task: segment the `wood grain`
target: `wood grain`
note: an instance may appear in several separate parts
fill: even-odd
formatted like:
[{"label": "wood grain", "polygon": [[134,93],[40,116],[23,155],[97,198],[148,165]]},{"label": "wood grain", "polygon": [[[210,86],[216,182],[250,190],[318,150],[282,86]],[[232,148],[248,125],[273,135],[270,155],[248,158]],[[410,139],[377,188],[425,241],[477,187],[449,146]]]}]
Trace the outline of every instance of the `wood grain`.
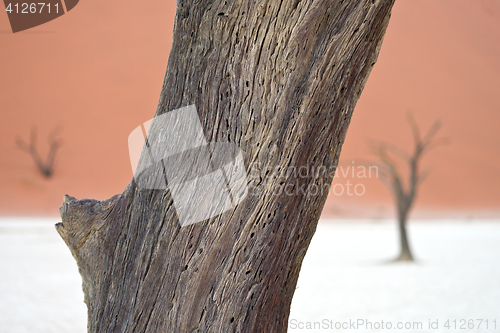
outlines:
[{"label": "wood grain", "polygon": [[[353,110],[377,57],[394,1],[370,0],[347,1],[321,0],[240,0],[230,1],[210,0],[182,1],[178,4],[172,49],[156,115],[188,105],[196,105],[207,142],[234,142],[241,148],[248,173],[249,196],[234,209],[214,218],[181,229],[168,191],[139,189],[133,180],[122,194],[105,201],[66,197],[61,210],[62,222],[56,227],[78,261],[88,312],[88,332],[286,332],[289,311],[301,264],[316,227],[333,175],[329,172],[311,172],[321,167],[330,170],[336,166]],[[309,172],[300,175],[292,171],[301,167]]]}]

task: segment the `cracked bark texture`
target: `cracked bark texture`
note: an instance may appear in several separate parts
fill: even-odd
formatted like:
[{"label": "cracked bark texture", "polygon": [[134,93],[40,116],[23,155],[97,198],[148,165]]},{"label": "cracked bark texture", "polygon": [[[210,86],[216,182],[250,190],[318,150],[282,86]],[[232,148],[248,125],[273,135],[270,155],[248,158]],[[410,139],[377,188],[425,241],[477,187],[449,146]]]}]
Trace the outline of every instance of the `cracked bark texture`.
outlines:
[{"label": "cracked bark texture", "polygon": [[[284,0],[280,1],[266,0],[181,0],[178,4],[171,53],[156,115],[191,104],[196,106],[208,142],[234,142],[241,148],[248,173],[249,196],[235,208],[209,220],[181,228],[168,191],[139,189],[132,179],[123,193],[104,201],[65,197],[61,210],[62,222],[55,226],[78,262],[88,311],[88,332],[286,332],[290,306],[303,258],[313,235],[333,177],[331,172],[311,172],[321,167],[331,170],[336,166],[353,110],[377,57],[388,22],[394,0]],[[288,171],[301,168],[309,171],[301,176]]]}]

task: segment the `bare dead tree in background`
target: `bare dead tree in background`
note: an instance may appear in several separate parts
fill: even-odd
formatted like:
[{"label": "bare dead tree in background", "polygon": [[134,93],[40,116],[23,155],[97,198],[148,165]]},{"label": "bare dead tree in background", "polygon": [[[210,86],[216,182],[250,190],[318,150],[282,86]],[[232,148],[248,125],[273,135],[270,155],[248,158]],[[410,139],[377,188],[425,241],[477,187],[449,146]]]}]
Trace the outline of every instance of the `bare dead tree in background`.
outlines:
[{"label": "bare dead tree in background", "polygon": [[[424,154],[436,147],[447,143],[448,139],[444,138],[436,139],[436,135],[441,127],[441,121],[436,121],[422,138],[420,130],[410,111],[407,115],[407,120],[410,126],[413,136],[414,146],[413,153],[409,154],[396,146],[386,142],[370,142],[372,152],[378,157],[381,163],[381,173],[387,180],[386,184],[392,192],[396,205],[400,239],[400,255],[394,260],[399,261],[415,261],[410,248],[406,227],[408,216],[416,198],[418,188],[427,176],[429,170],[420,171],[419,164]],[[403,177],[396,162],[392,157],[398,157],[404,160],[408,167],[409,176],[407,185],[404,184]]]},{"label": "bare dead tree in background", "polygon": [[58,129],[53,130],[48,136],[49,150],[48,155],[45,161],[41,157],[38,151],[37,144],[37,131],[36,127],[33,127],[30,134],[30,138],[29,143],[24,142],[19,136],[16,140],[16,143],[19,148],[29,154],[42,174],[46,178],[50,178],[53,174],[53,169],[56,155],[57,151],[61,145],[61,141],[56,138],[58,133]]},{"label": "bare dead tree in background", "polygon": [[[198,223],[181,228],[170,191],[141,188],[133,179],[122,193],[104,201],[66,197],[61,208],[62,223],[55,225],[78,263],[88,310],[88,332],[142,332],[237,332],[278,333],[287,331],[289,312],[302,261],[316,228],[328,191],[306,194],[304,187],[331,185],[333,175],[323,174],[316,177],[292,177],[286,173],[274,178],[262,171],[256,178],[245,182],[259,195],[249,195],[231,210]],[[240,147],[246,168],[259,165],[259,170],[286,170],[290,168],[329,169],[336,166],[355,104],[376,61],[389,20],[394,0],[267,0],[263,1],[247,0],[180,0],[177,7],[171,52],[156,114],[161,116],[185,106],[195,105],[206,140],[210,142],[230,142]],[[294,192],[274,192],[277,185]],[[198,191],[207,193],[209,189],[200,187]]]}]

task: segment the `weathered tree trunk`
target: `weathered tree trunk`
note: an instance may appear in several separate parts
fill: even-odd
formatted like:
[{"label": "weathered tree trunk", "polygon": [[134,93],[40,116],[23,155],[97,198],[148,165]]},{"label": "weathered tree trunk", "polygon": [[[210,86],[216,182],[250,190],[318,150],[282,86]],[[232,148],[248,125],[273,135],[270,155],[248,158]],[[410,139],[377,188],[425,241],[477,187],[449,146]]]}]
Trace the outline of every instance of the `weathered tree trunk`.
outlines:
[{"label": "weathered tree trunk", "polygon": [[[240,146],[248,173],[249,195],[232,210],[197,224],[180,227],[169,191],[140,189],[133,180],[122,194],[105,201],[79,200],[67,196],[61,208],[62,221],[56,228],[71,250],[79,265],[88,312],[88,332],[286,332],[288,315],[301,264],[315,229],[330,186],[352,112],[377,57],[394,0],[292,0],[288,1],[256,0],[225,1],[221,0],[180,1],[177,10],[172,49],[156,115],[195,103],[207,142],[232,142]],[[302,173],[293,172],[301,167]]]}]

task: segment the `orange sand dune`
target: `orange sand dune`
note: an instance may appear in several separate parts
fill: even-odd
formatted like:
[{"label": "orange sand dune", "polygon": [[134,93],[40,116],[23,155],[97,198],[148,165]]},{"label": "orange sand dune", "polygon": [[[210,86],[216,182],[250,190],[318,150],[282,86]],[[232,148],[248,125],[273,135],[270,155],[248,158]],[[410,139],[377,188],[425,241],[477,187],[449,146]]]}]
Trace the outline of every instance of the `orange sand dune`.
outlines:
[{"label": "orange sand dune", "polygon": [[[498,174],[500,166],[500,2],[493,0],[467,1],[448,0],[444,1],[420,0],[416,1],[397,1],[378,61],[369,79],[355,110],[341,155],[342,165],[349,165],[354,159],[357,166],[376,159],[368,153],[366,142],[370,139],[386,140],[410,151],[412,147],[412,136],[405,118],[408,110],[412,110],[423,131],[428,129],[439,118],[443,124],[441,135],[450,138],[451,144],[434,150],[424,157],[423,168],[430,166],[432,171],[421,187],[416,208],[431,215],[441,211],[454,216],[461,212],[467,216],[500,216],[500,178]],[[360,208],[367,209],[370,216],[386,216],[393,211],[390,194],[379,179],[355,179],[351,182],[365,184],[366,192],[364,196],[330,195],[323,213],[350,216],[360,214]],[[338,179],[334,182],[345,183],[348,179]]]},{"label": "orange sand dune", "polygon": [[[172,1],[154,1],[140,6],[131,2],[83,0],[70,12],[60,18],[38,27],[12,35],[6,15],[0,15],[0,44],[2,48],[0,55],[0,103],[2,111],[0,150],[0,213],[21,215],[32,214],[57,214],[63,195],[68,193],[79,198],[86,197],[104,199],[122,191],[131,179],[132,173],[128,157],[127,136],[134,128],[154,115],[168,59],[176,4]],[[38,126],[40,150],[47,149],[46,134],[59,125],[64,143],[59,152],[54,177],[49,181],[42,178],[27,154],[16,148],[15,139],[18,134],[27,140],[32,126]]]},{"label": "orange sand dune", "polygon": [[[103,199],[122,192],[132,177],[127,145],[128,134],[137,126],[152,117],[155,111],[170,48],[175,6],[174,1],[154,1],[142,6],[130,2],[83,0],[69,13],[44,25],[16,34],[11,33],[6,14],[0,14],[0,104],[1,108],[0,143],[0,215],[56,215],[65,192],[79,198],[88,197]],[[500,5],[496,0],[467,1],[463,0],[415,0],[397,2],[379,59],[355,111],[341,157],[342,165],[369,165],[373,159],[367,152],[366,140],[371,138],[394,142],[405,148],[411,148],[411,136],[405,121],[405,114],[410,108],[423,128],[428,128],[436,118],[444,123],[442,134],[451,138],[451,145],[433,150],[423,164],[432,166],[433,171],[420,191],[418,206],[422,211],[481,211],[496,212],[500,201],[498,172],[500,165],[499,145],[500,101]],[[351,183],[364,185],[364,195],[330,195],[323,215],[352,216],[380,216],[391,213],[391,198],[379,179],[350,178]],[[54,177],[50,180],[43,179],[26,153],[16,148],[16,135],[27,140],[32,126],[37,126],[39,134],[38,142],[41,152],[47,152],[46,135],[59,125],[64,143],[58,154]],[[335,184],[344,184],[348,179],[341,177],[335,179]]]}]

